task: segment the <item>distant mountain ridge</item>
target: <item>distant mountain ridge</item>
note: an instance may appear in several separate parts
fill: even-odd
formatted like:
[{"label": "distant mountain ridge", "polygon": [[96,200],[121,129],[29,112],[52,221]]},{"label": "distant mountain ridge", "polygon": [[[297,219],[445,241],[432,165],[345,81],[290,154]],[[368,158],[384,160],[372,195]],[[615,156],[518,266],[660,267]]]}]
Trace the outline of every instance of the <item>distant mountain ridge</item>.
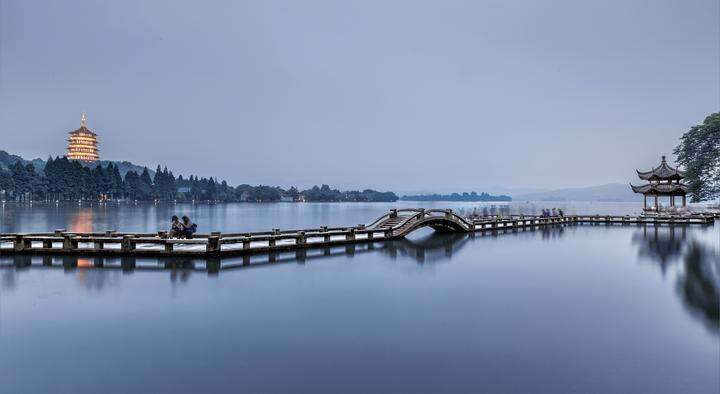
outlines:
[{"label": "distant mountain ridge", "polygon": [[[633,193],[628,184],[613,183],[602,185],[586,187],[557,189],[548,191],[517,194],[509,194],[513,201],[587,201],[610,202],[634,202],[643,199],[640,195]],[[28,160],[0,149],[0,168],[6,169],[10,166],[19,161],[24,165],[32,164],[37,172],[44,171],[46,161],[39,158]],[[111,161],[103,160],[96,163],[84,164],[91,168],[101,165],[105,168],[110,162],[117,166],[120,173],[123,178],[130,170],[140,174],[145,167],[126,161]],[[420,201],[424,200],[449,201],[445,199],[420,199],[412,198],[417,196],[403,196],[402,200]],[[154,177],[155,171],[149,166],[150,177]]]},{"label": "distant mountain ridge", "polygon": [[42,171],[45,166],[45,161],[38,158],[30,160],[27,160],[17,155],[11,154],[5,151],[0,150],[0,168],[6,169],[15,163],[20,162],[24,165],[31,164],[35,167],[36,171]]},{"label": "distant mountain ridge", "polygon": [[494,196],[484,192],[478,194],[474,191],[470,193],[464,192],[462,194],[458,193],[454,193],[445,195],[437,194],[409,195],[405,195],[399,199],[401,200],[406,201],[454,201],[477,202],[484,202],[511,201],[512,197],[505,195]]},{"label": "distant mountain ridge", "polygon": [[633,202],[641,200],[643,196],[633,193],[628,184],[612,183],[602,185],[586,187],[570,188],[559,189],[543,192],[530,193],[513,196],[514,201],[586,201],[609,202]]},{"label": "distant mountain ridge", "polygon": [[[19,161],[24,165],[32,164],[37,172],[41,172],[45,169],[46,161],[39,158],[27,160],[17,155],[11,154],[0,149],[0,168],[7,169],[12,165]],[[124,177],[128,171],[134,171],[139,174],[142,173],[145,166],[141,166],[127,161],[112,161],[102,160],[98,162],[90,164],[83,164],[91,169],[100,165],[105,168],[110,163],[118,167],[119,173]],[[155,175],[155,171],[148,167],[151,177]]]}]

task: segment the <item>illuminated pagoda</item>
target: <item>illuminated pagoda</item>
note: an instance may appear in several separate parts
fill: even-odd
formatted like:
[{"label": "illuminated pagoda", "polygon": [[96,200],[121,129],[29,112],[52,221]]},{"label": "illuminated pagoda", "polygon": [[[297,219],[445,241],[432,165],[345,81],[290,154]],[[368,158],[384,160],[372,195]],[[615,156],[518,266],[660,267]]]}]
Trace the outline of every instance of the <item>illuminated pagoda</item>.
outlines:
[{"label": "illuminated pagoda", "polygon": [[80,128],[69,133],[70,136],[68,140],[67,155],[65,156],[69,159],[83,161],[89,163],[95,162],[99,160],[97,134],[88,129],[86,115],[82,113]]},{"label": "illuminated pagoda", "polygon": [[[662,160],[660,165],[650,171],[645,172],[637,171],[638,177],[642,180],[648,181],[648,183],[643,185],[638,186],[630,185],[633,191],[644,195],[644,210],[657,212],[659,209],[659,198],[664,196],[669,197],[670,207],[675,207],[675,200],[678,196],[682,197],[682,206],[686,207],[686,200],[687,186],[681,181],[684,177],[684,173],[676,168],[671,167],[667,164],[665,156],[662,156]],[[648,207],[647,201],[649,196],[654,198],[654,207]]]}]

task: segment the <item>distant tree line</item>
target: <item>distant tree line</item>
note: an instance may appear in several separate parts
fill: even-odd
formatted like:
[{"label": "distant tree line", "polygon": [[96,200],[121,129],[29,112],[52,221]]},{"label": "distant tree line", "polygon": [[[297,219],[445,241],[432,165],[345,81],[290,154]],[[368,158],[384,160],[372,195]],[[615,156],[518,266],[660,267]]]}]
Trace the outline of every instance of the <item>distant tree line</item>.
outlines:
[{"label": "distant tree line", "polygon": [[407,195],[402,197],[401,200],[410,201],[461,201],[465,202],[498,201],[510,201],[513,199],[509,196],[505,195],[494,196],[483,192],[479,194],[475,192],[469,193],[465,192],[461,194],[455,193],[447,195],[436,194],[422,195]]},{"label": "distant tree line", "polygon": [[694,126],[681,137],[681,141],[674,152],[677,156],[677,162],[685,168],[685,179],[692,202],[712,200],[720,197],[720,113],[713,113],[704,120],[703,124]]},{"label": "distant tree line", "polygon": [[0,168],[0,196],[3,200],[21,202],[38,201],[117,200],[158,201],[259,202],[294,201],[345,201],[358,202],[395,201],[399,198],[393,192],[378,192],[373,190],[355,191],[340,191],[323,184],[301,192],[295,186],[287,190],[279,187],[241,185],[233,188],[225,181],[219,181],[214,178],[202,178],[192,175],[187,179],[181,175],[176,178],[173,173],[166,168],[157,167],[152,177],[146,166],[140,173],[133,170],[127,172],[123,178],[117,165],[109,163],[104,167],[99,165],[90,167],[64,157],[49,157],[43,171],[37,171],[32,164],[16,161],[6,169]]}]

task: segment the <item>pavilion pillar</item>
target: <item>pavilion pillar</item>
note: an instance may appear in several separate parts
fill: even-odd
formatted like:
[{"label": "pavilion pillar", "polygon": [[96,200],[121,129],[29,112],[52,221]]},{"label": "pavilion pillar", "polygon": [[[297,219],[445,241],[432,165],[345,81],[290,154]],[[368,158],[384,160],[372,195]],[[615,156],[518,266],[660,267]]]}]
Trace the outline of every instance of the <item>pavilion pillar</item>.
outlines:
[{"label": "pavilion pillar", "polygon": [[647,196],[648,195],[644,194],[644,210],[647,210]]},{"label": "pavilion pillar", "polygon": [[671,195],[670,198],[670,206],[673,207],[674,207],[675,196],[673,195]]},{"label": "pavilion pillar", "polygon": [[654,196],[654,203],[655,211],[657,212],[659,211],[658,196],[656,193]]},{"label": "pavilion pillar", "polygon": [[682,195],[682,206],[685,207],[686,207],[686,196],[684,195]]}]

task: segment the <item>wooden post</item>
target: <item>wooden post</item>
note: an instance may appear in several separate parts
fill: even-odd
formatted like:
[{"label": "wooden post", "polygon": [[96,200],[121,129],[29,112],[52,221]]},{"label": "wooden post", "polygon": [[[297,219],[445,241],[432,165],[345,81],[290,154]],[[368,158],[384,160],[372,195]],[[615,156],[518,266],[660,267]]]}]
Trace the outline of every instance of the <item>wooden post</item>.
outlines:
[{"label": "wooden post", "polygon": [[14,245],[14,251],[19,252],[25,250],[25,244],[26,246],[23,236],[18,234],[16,236],[15,234]]},{"label": "wooden post", "polygon": [[271,247],[271,248],[276,246],[276,240],[274,236],[270,238],[268,242],[269,242],[269,247]]},{"label": "wooden post", "polygon": [[77,241],[74,241],[70,235],[64,233],[63,238],[63,250],[73,250],[77,248]]},{"label": "wooden post", "polygon": [[351,228],[346,235],[346,240],[355,240],[355,229],[353,228]]},{"label": "wooden post", "polygon": [[121,251],[124,252],[129,252],[135,249],[135,243],[133,242],[132,241],[134,237],[133,235],[124,235],[121,242]]},{"label": "wooden post", "polygon": [[169,253],[173,252],[173,250],[174,244],[169,242],[166,240],[164,244],[164,251]]},{"label": "wooden post", "polygon": [[53,244],[52,240],[43,240],[42,245],[43,243],[43,248],[50,249],[52,248]]},{"label": "wooden post", "polygon": [[374,232],[371,231],[367,232],[367,237],[368,239],[372,239],[373,237],[373,233]]},{"label": "wooden post", "polygon": [[208,243],[207,241],[206,251],[209,253],[219,253],[221,248],[220,237],[216,235],[211,235],[213,236],[208,237]]},{"label": "wooden post", "polygon": [[242,243],[243,247],[243,249],[248,250],[251,248],[251,241],[250,237],[246,237],[248,238],[243,239]]},{"label": "wooden post", "polygon": [[388,239],[391,239],[393,236],[393,231],[392,229],[388,229],[384,231],[384,237]]},{"label": "wooden post", "polygon": [[307,239],[306,235],[304,231],[299,231],[296,240],[296,244],[299,245],[304,245],[307,243]]},{"label": "wooden post", "polygon": [[104,249],[104,242],[99,241],[95,241],[94,244],[94,249],[100,250]]}]

